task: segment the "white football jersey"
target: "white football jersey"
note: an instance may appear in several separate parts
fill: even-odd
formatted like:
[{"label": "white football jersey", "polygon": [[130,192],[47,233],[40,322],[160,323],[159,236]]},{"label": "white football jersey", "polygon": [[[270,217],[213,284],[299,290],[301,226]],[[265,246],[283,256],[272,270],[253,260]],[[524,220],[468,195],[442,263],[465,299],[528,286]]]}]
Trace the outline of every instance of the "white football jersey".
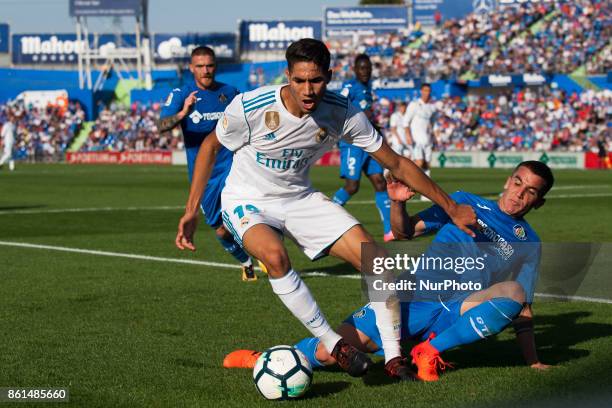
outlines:
[{"label": "white football jersey", "polygon": [[8,146],[12,147],[14,143],[15,137],[15,125],[8,121],[3,124],[1,134],[5,148]]},{"label": "white football jersey", "polygon": [[430,100],[427,104],[420,97],[419,99],[410,103],[405,114],[405,127],[409,126],[414,143],[427,145],[432,143],[431,136],[431,126],[432,118],[436,110],[434,103]]},{"label": "white football jersey", "polygon": [[326,152],[332,149],[340,139],[370,152],[377,151],[382,144],[382,137],[372,126],[363,112],[349,103],[347,98],[329,91],[326,92],[320,104],[313,113],[299,118],[288,112],[281,100],[280,93],[282,87],[287,85],[262,87],[236,96],[225,110],[223,118],[217,122],[216,133],[219,141],[230,150],[235,152],[232,167],[222,194],[233,197],[271,198],[294,196],[312,189],[308,174],[310,167]]},{"label": "white football jersey", "polygon": [[[397,111],[392,114],[390,118],[389,127],[391,128],[395,127],[400,139],[396,142],[402,145],[406,145],[406,135],[404,119],[404,115],[398,111]],[[393,138],[396,136],[390,136]]]}]

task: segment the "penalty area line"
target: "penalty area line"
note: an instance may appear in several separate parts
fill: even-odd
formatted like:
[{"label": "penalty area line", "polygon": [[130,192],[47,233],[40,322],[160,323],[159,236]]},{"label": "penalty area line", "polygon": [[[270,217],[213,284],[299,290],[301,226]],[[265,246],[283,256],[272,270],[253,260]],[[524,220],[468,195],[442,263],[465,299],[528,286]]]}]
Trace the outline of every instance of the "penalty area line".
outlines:
[{"label": "penalty area line", "polygon": [[[174,263],[207,266],[230,269],[240,269],[241,265],[216,262],[174,258],[158,257],[153,256],[86,249],[19,242],[0,241],[0,246],[45,250],[72,253],[130,259],[158,262]],[[536,297],[546,298],[559,300],[578,301],[584,301],[594,303],[612,304],[612,300],[608,299],[582,296],[559,295],[543,293],[535,293]],[[346,279],[358,280],[362,277],[357,274],[349,274],[339,275],[316,271],[306,272],[299,274],[303,277],[332,277]],[[261,269],[255,266],[255,269],[259,270]]]}]

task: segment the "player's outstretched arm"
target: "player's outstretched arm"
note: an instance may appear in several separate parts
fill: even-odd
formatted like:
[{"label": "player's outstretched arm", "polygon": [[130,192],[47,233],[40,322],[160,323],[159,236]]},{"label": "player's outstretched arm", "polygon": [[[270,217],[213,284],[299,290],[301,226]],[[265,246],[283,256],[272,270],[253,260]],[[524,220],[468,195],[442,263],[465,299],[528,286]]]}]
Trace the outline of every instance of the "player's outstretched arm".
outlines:
[{"label": "player's outstretched arm", "polygon": [[200,205],[200,201],[212,172],[216,157],[221,145],[216,135],[216,131],[212,131],[204,140],[199,150],[195,163],[189,195],[185,209],[185,213],[181,218],[179,222],[175,243],[178,248],[182,250],[187,249],[196,250],[193,239],[197,225]]},{"label": "player's outstretched arm", "polygon": [[411,216],[407,213],[406,202],[416,194],[411,188],[398,181],[387,178],[387,189],[391,203],[391,225],[394,236],[400,240],[409,240],[424,234],[426,230],[425,222],[417,215]]},{"label": "player's outstretched arm", "polygon": [[414,190],[424,195],[440,206],[449,216],[456,226],[474,238],[475,234],[469,227],[477,225],[475,212],[472,207],[465,205],[459,205],[447,194],[415,164],[410,160],[396,154],[387,144],[383,142],[382,146],[376,151],[370,154],[386,168],[390,170],[393,176],[400,181],[409,186]]}]

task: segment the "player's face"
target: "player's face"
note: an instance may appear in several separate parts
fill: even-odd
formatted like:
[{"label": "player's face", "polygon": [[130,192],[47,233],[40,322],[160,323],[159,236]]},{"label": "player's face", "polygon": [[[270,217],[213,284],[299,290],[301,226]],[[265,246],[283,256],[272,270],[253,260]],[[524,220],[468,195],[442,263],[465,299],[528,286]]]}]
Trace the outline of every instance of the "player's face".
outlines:
[{"label": "player's face", "polygon": [[366,84],[370,81],[372,73],[372,65],[370,60],[362,59],[355,64],[354,68],[354,72],[357,80],[364,84]]},{"label": "player's face", "polygon": [[431,88],[428,86],[424,86],[426,87],[421,88],[421,97],[424,102],[428,102],[430,98],[431,94]]},{"label": "player's face", "polygon": [[541,196],[541,192],[545,186],[545,182],[543,178],[533,173],[526,167],[519,167],[515,173],[509,177],[504,186],[504,190],[499,200],[500,209],[504,212],[514,217],[520,217],[525,215],[533,208],[538,208],[545,202]]},{"label": "player's face", "polygon": [[204,89],[211,87],[214,82],[214,80],[216,69],[216,64],[215,60],[212,56],[206,55],[197,55],[192,57],[190,65],[190,70],[194,76],[197,86]]},{"label": "player's face", "polygon": [[318,65],[313,62],[298,62],[293,64],[291,70],[287,69],[285,73],[287,77],[289,85],[289,100],[286,101],[288,110],[292,113],[301,115],[313,113],[321,101],[326,90],[326,86],[331,77],[331,71],[325,72]]}]

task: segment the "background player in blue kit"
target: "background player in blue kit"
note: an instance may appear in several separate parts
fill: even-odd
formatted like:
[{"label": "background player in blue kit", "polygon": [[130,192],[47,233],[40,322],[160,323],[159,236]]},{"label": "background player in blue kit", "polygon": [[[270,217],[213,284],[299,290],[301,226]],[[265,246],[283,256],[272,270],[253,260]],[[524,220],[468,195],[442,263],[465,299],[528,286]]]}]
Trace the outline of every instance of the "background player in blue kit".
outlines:
[{"label": "background player in blue kit", "polygon": [[[194,167],[194,163],[203,140],[211,132],[215,129],[218,119],[221,118],[226,107],[239,92],[235,87],[219,82],[215,80],[216,60],[214,52],[210,47],[201,46],[194,49],[191,54],[191,62],[189,66],[194,78],[192,82],[180,88],[173,89],[162,109],[159,125],[160,132],[167,131],[173,128],[180,123],[183,134],[187,158],[189,180],[191,183]],[[242,279],[246,281],[257,280],[251,260],[248,255],[235,241],[231,233],[227,231],[223,225],[221,217],[221,193],[232,164],[233,153],[223,147],[218,153],[212,174],[201,201],[201,208],[205,216],[207,224],[215,229],[216,237],[224,248],[228,252],[242,264]]]},{"label": "background player in blue kit", "polygon": [[[358,192],[362,171],[370,180],[375,190],[375,201],[383,222],[385,241],[393,240],[393,234],[391,230],[390,215],[390,202],[386,188],[386,183],[384,179],[382,166],[366,152],[362,149],[342,141],[339,143],[341,159],[340,177],[345,179],[345,186],[339,189],[333,197],[333,201],[343,206],[352,196]],[[359,54],[355,59],[353,69],[355,74],[355,78],[344,83],[341,94],[348,98],[351,103],[363,111],[371,122],[376,126],[374,122],[371,109],[373,100],[371,86],[372,64],[369,57],[365,54]]]},{"label": "background player in blue kit", "polygon": [[[544,203],[544,197],[554,183],[552,172],[545,163],[529,160],[518,165],[505,183],[503,193],[497,202],[472,194],[458,191],[450,196],[459,203],[471,205],[475,209],[480,227],[474,238],[459,230],[436,205],[410,217],[405,208],[405,201],[415,195],[409,188],[398,182],[389,183],[389,193],[392,199],[392,215],[393,229],[398,239],[409,239],[429,233],[438,232],[425,256],[440,255],[433,253],[451,244],[478,243],[478,247],[471,245],[471,249],[485,247],[506,249],[504,254],[513,253],[507,260],[500,256],[486,263],[487,267],[480,275],[489,283],[483,290],[461,293],[449,300],[426,301],[421,299],[401,302],[402,340],[417,339],[424,340],[412,348],[411,355],[418,368],[418,378],[425,381],[436,381],[439,377],[439,370],[446,366],[439,353],[451,348],[476,341],[498,333],[512,322],[526,361],[532,368],[545,369],[550,367],[539,362],[536,350],[532,318],[531,304],[537,279],[540,254],[540,239],[523,217],[532,209],[540,208]],[[375,316],[369,303],[350,315],[338,329],[338,333],[361,351],[380,354],[381,340],[377,329]],[[318,343],[317,338],[306,338],[295,346],[306,355],[314,368],[334,364],[334,360]],[[252,365],[258,353],[248,350],[239,350],[229,354],[223,364],[229,368]],[[425,278],[431,272],[420,269],[416,271],[417,280]]]}]

